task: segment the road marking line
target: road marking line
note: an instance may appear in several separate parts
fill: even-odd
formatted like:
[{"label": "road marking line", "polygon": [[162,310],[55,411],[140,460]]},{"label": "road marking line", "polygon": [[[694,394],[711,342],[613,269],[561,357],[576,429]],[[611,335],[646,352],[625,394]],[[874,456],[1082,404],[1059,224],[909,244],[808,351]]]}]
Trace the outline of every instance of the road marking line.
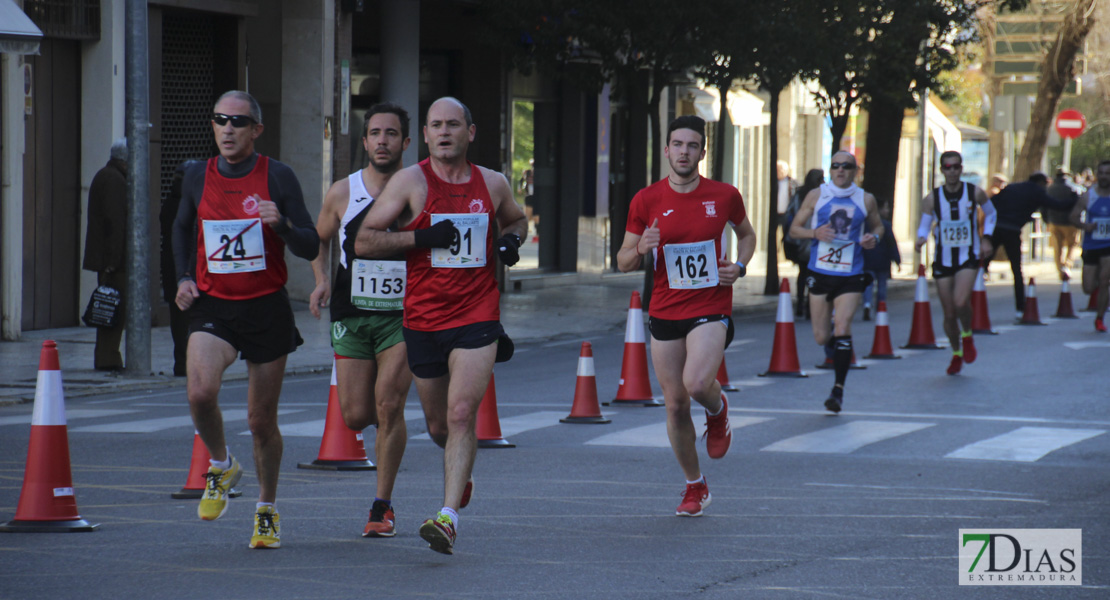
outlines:
[{"label": "road marking line", "polygon": [[[65,411],[65,414],[67,422],[72,419],[93,418],[112,416],[140,412],[135,410],[119,409],[74,409]],[[29,425],[32,420],[32,414],[4,417],[0,417],[0,426],[20,424]]]},{"label": "road marking line", "polygon": [[1110,347],[1110,342],[1099,341],[1095,342],[1089,341],[1084,342],[1067,342],[1062,345],[1074,350],[1081,350],[1098,347]]},{"label": "road marking line", "polygon": [[[669,448],[670,442],[667,434],[665,421],[654,424],[632,428],[604,435],[585,442],[586,445]],[[730,425],[733,430],[743,427],[773,420],[768,417],[735,417],[730,415]],[[704,432],[704,424],[695,424],[698,436]]]},{"label": "road marking line", "polygon": [[761,451],[816,453],[850,453],[864,446],[907,434],[922,429],[935,426],[930,423],[879,421],[860,420],[784,439],[762,448]]},{"label": "road marking line", "polygon": [[1025,462],[1034,462],[1051,452],[1059,449],[1105,433],[1105,430],[1032,427],[1022,427],[1013,431],[968,445],[946,455],[945,458]]}]

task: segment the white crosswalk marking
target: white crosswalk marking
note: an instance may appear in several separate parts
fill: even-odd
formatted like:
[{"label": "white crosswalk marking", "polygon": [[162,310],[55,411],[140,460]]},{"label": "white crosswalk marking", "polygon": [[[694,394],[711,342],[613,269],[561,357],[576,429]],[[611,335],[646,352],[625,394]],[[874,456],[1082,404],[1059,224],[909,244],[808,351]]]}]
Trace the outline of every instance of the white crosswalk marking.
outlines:
[{"label": "white crosswalk marking", "polygon": [[1105,430],[1034,427],[1022,427],[1007,433],[968,445],[948,454],[946,458],[1025,462],[1034,462],[1051,452],[1059,449],[1105,433]]},{"label": "white crosswalk marking", "polygon": [[[619,431],[595,438],[586,442],[587,445],[643,447],[670,448],[670,443],[667,433],[665,421],[653,424]],[[730,414],[729,421],[732,430],[772,420],[770,417],[737,417]],[[704,423],[699,423],[695,419],[695,426],[699,437],[704,431]]]},{"label": "white crosswalk marking", "polygon": [[1082,350],[1097,347],[1105,347],[1110,348],[1110,342],[1104,341],[1086,341],[1082,342],[1067,342],[1062,345],[1074,350]]},{"label": "white crosswalk marking", "polygon": [[842,425],[784,439],[761,449],[765,451],[816,453],[850,453],[864,446],[933,426],[933,423],[859,420]]},{"label": "white crosswalk marking", "polygon": [[[566,416],[566,412],[540,411],[512,417],[499,419],[499,424],[502,436],[506,438],[523,432],[552,426],[559,425],[559,419]],[[427,440],[431,437],[426,433],[410,436],[411,440]]]},{"label": "white crosswalk marking", "polygon": [[[95,418],[120,415],[139,412],[135,410],[119,409],[74,409],[66,411],[67,426],[70,420],[88,418]],[[5,417],[0,417],[0,426],[7,425],[29,425],[33,419],[31,414]],[[69,432],[73,429],[67,429]]]},{"label": "white crosswalk marking", "polygon": [[[183,416],[101,424],[71,428],[70,432],[125,433],[149,433],[177,427],[194,427],[191,415]],[[246,419],[246,410],[228,410],[223,412],[225,421],[242,420]]]}]

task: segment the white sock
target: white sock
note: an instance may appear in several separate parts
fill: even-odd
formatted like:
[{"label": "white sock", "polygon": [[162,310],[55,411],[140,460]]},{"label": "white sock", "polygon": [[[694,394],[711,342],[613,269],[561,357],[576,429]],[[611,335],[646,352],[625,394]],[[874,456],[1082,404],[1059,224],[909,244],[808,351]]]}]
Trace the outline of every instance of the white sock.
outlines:
[{"label": "white sock", "polygon": [[271,502],[256,502],[256,512],[262,508],[267,506],[272,508],[277,513],[275,503]]},{"label": "white sock", "polygon": [[459,517],[457,512],[455,510],[445,506],[439,512],[448,516],[451,520],[453,526],[458,527],[458,521]]},{"label": "white sock", "polygon": [[721,405],[716,412],[712,412],[707,409],[706,410],[707,415],[714,417],[719,415],[724,408],[724,402],[722,401]]},{"label": "white sock", "polygon": [[691,485],[705,481],[704,474],[697,479],[693,481],[689,481],[689,480],[686,481],[687,485]]},{"label": "white sock", "polygon": [[227,458],[223,461],[217,461],[211,458],[209,463],[219,469],[224,470],[230,468],[231,464],[232,456],[228,447],[227,452]]}]

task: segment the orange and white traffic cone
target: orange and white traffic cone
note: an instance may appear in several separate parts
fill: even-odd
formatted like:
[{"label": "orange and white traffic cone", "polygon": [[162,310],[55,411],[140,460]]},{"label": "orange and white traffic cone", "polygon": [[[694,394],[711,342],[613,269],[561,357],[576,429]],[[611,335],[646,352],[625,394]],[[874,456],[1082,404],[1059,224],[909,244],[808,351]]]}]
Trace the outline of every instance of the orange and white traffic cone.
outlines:
[{"label": "orange and white traffic cone", "polygon": [[[172,493],[171,497],[175,499],[198,499],[202,497],[206,484],[205,476],[211,464],[211,457],[198,432],[195,431],[190,469],[185,486],[180,491]],[[242,491],[232,488],[228,493],[228,497],[238,497],[242,495]]]},{"label": "orange and white traffic cone", "polygon": [[997,331],[993,330],[990,322],[988,302],[985,286],[985,270],[981,266],[978,271],[971,295],[972,316],[971,327],[974,334],[983,334],[998,335]]},{"label": "orange and white traffic cone", "polygon": [[901,348],[908,349],[938,349],[942,348],[936,342],[931,317],[931,311],[929,299],[928,285],[925,272],[925,267],[922,263],[919,267],[915,291],[915,300],[911,330],[908,342]]},{"label": "orange and white traffic cone", "polygon": [[500,426],[497,406],[494,375],[491,371],[490,380],[478,410],[476,421],[476,435],[479,448],[513,448],[516,446],[503,438]]},{"label": "orange and white traffic cone", "polygon": [[323,470],[348,471],[375,470],[376,466],[367,458],[362,432],[348,428],[342,416],[342,410],[338,399],[336,366],[334,357],[325,420],[325,427],[317,459],[310,463],[298,463],[298,468]]},{"label": "orange and white traffic cone", "polygon": [[599,405],[596,384],[596,379],[591,342],[583,342],[578,363],[575,394],[570,415],[564,419],[560,419],[560,423],[593,424],[606,424],[612,421],[602,416]]},{"label": "orange and white traffic cone", "polygon": [[869,354],[864,357],[868,359],[899,359],[903,357],[894,354],[891,342],[889,327],[889,319],[885,301],[878,301],[875,323],[874,338],[872,348]]},{"label": "orange and white traffic cone", "polygon": [[779,301],[777,309],[775,332],[769,369],[758,376],[780,376],[807,377],[801,370],[798,357],[793,318],[793,307],[788,280],[782,277],[780,286]]},{"label": "orange and white traffic cone", "polygon": [[662,406],[665,404],[654,399],[648,373],[647,352],[643,321],[641,299],[638,291],[633,290],[626,325],[625,342],[619,386],[614,400],[607,404],[621,405]]},{"label": "orange and white traffic cone", "polygon": [[1039,311],[1036,296],[1036,288],[1034,278],[1030,277],[1028,285],[1026,287],[1025,304],[1023,313],[1021,319],[1016,323],[1019,325],[1047,325],[1039,319]]},{"label": "orange and white traffic cone", "polygon": [[727,371],[726,362],[724,358],[723,358],[717,374],[716,379],[721,386],[722,391],[737,392],[740,389],[732,385]]},{"label": "orange and white traffic cone", "polygon": [[80,532],[96,530],[100,525],[91,525],[78,514],[72,479],[62,380],[56,342],[47,339],[42,345],[29,443],[23,484],[14,520],[0,525],[0,532]]},{"label": "orange and white traffic cone", "polygon": [[1068,277],[1062,280],[1060,295],[1056,312],[1053,316],[1055,318],[1077,319],[1078,317],[1074,309],[1071,296]]},{"label": "orange and white traffic cone", "polygon": [[1089,301],[1087,307],[1081,311],[1083,312],[1097,312],[1098,308],[1098,288],[1096,287],[1089,296]]}]

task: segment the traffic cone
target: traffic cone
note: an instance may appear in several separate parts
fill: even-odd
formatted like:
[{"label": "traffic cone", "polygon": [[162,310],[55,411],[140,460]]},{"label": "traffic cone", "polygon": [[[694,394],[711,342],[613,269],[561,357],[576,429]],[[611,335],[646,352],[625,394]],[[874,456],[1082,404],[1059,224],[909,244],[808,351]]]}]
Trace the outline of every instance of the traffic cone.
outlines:
[{"label": "traffic cone", "polygon": [[14,519],[0,525],[0,532],[80,532],[96,530],[100,525],[91,525],[78,514],[72,480],[61,372],[56,343],[47,339],[42,346],[23,486]]},{"label": "traffic cone", "polygon": [[807,377],[805,373],[801,371],[797,351],[793,317],[793,308],[789,284],[787,278],[782,278],[780,286],[779,301],[777,310],[775,331],[771,358],[768,370],[758,376],[782,376]]},{"label": "traffic cone", "polygon": [[1097,312],[1098,298],[1098,288],[1096,287],[1089,296],[1089,300],[1088,305],[1082,312]]},{"label": "traffic cone", "polygon": [[576,388],[571,412],[569,416],[559,421],[563,423],[579,423],[602,424],[611,423],[610,419],[604,418],[601,414],[597,395],[596,380],[591,342],[583,342],[578,363]]},{"label": "traffic cone", "polygon": [[901,357],[893,353],[889,329],[889,319],[885,301],[879,301],[877,307],[877,311],[875,319],[875,327],[873,344],[870,353],[864,357],[870,359],[900,359]]},{"label": "traffic cone", "polygon": [[346,426],[338,399],[336,366],[334,357],[325,420],[325,427],[317,459],[310,463],[298,463],[298,468],[323,470],[348,471],[375,470],[376,466],[367,458],[362,432],[353,430]]},{"label": "traffic cone", "polygon": [[725,360],[722,357],[722,361],[716,377],[717,381],[721,386],[721,390],[732,392],[739,391],[739,389],[731,384],[728,373]]},{"label": "traffic cone", "polygon": [[942,348],[936,342],[932,323],[927,280],[925,273],[925,267],[922,263],[919,267],[915,293],[915,300],[911,330],[908,342],[901,348],[908,349],[938,349]]},{"label": "traffic cone", "polygon": [[[200,437],[199,433],[195,431],[190,469],[185,486],[180,491],[172,493],[171,497],[175,499],[198,499],[202,497],[206,484],[205,475],[209,470],[211,456]],[[238,497],[242,495],[242,491],[232,488],[228,493],[228,497]]]},{"label": "traffic cone", "polygon": [[479,448],[512,448],[516,446],[502,437],[497,408],[494,376],[491,371],[490,380],[478,410],[476,428],[477,443]]},{"label": "traffic cone", "polygon": [[1074,310],[1069,285],[1069,280],[1066,278],[1062,280],[1060,295],[1056,312],[1052,317],[1059,318],[1077,319],[1078,317]]},{"label": "traffic cone", "polygon": [[648,374],[647,353],[640,295],[638,291],[633,290],[626,325],[625,342],[619,386],[614,400],[607,404],[631,404],[645,406],[663,406],[664,404],[654,399]]},{"label": "traffic cone", "polygon": [[1047,325],[1040,320],[1038,306],[1036,296],[1036,288],[1034,278],[1030,277],[1028,285],[1026,287],[1025,304],[1023,314],[1021,318],[1017,323],[1019,325]]},{"label": "traffic cone", "polygon": [[980,267],[978,271],[971,296],[972,314],[972,318],[971,327],[974,334],[985,334],[996,335],[999,333],[992,329],[989,314],[988,301],[984,282],[985,278],[985,272],[983,267]]}]

